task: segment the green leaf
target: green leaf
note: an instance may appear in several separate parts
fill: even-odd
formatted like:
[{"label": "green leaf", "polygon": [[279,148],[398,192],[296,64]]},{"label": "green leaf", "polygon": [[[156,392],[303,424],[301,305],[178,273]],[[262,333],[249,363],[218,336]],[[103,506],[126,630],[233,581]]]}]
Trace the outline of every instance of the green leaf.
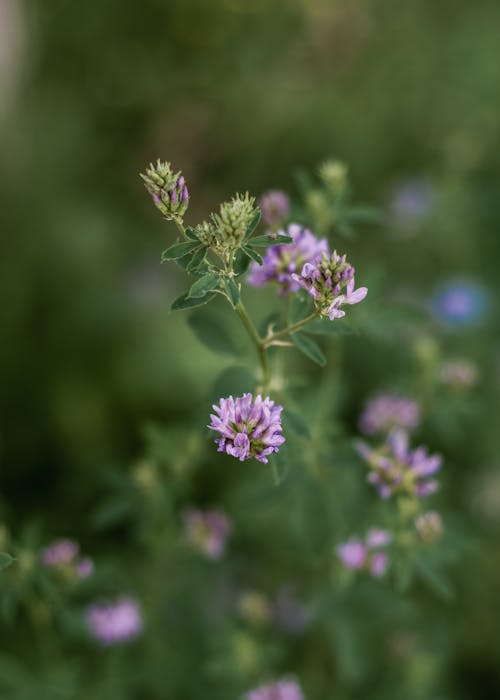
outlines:
[{"label": "green leaf", "polygon": [[248,245],[243,247],[243,249],[246,254],[256,262],[260,265],[262,265],[263,261],[262,257],[254,250]]},{"label": "green leaf", "polygon": [[267,235],[263,235],[252,238],[249,242],[252,246],[263,247],[274,245],[289,243],[293,243],[293,239],[289,236],[283,235],[278,235],[274,237]]},{"label": "green leaf", "polygon": [[215,274],[211,273],[207,273],[197,280],[191,287],[188,293],[188,299],[196,299],[204,297],[208,292],[212,291],[218,287],[218,278]]},{"label": "green leaf", "polygon": [[416,560],[417,570],[421,578],[426,581],[431,588],[442,598],[446,600],[451,600],[454,596],[453,592],[447,580],[431,565],[422,557],[421,557]]},{"label": "green leaf", "polygon": [[358,206],[349,207],[345,215],[346,219],[349,221],[361,223],[369,223],[378,224],[382,223],[383,219],[380,211],[373,207],[360,205]]},{"label": "green leaf", "polygon": [[326,362],[326,358],[317,344],[305,335],[301,333],[295,333],[291,335],[292,342],[299,350],[310,359],[321,367],[325,366]]},{"label": "green leaf", "polygon": [[236,276],[243,274],[246,272],[251,261],[250,257],[243,249],[239,249],[236,253],[233,265],[233,270]]},{"label": "green leaf", "polygon": [[189,298],[189,292],[186,292],[175,299],[172,303],[170,308],[172,311],[188,309],[192,308],[209,303],[217,295],[214,293],[207,293],[204,297],[200,298]]},{"label": "green leaf", "polygon": [[237,283],[231,278],[224,278],[224,286],[227,293],[234,307],[238,304],[240,297],[240,292]]},{"label": "green leaf", "polygon": [[188,323],[191,329],[201,343],[211,350],[217,353],[223,353],[237,356],[239,353],[239,349],[235,344],[233,339],[215,315],[203,312],[192,314],[188,319]]},{"label": "green leaf", "polygon": [[333,322],[328,319],[317,319],[303,327],[303,332],[315,335],[327,335],[332,336],[353,334],[357,332],[350,322],[343,319],[335,319]]},{"label": "green leaf", "polygon": [[200,246],[199,242],[182,242],[180,243],[176,243],[171,246],[163,252],[161,258],[162,262],[168,260],[176,260],[192,252]]},{"label": "green leaf", "polygon": [[0,571],[1,571],[7,568],[14,562],[14,558],[9,554],[4,552],[0,552]]},{"label": "green leaf", "polygon": [[245,240],[247,240],[252,234],[256,228],[259,223],[261,216],[261,212],[259,208],[257,208],[247,228],[245,236]]},{"label": "green leaf", "polygon": [[186,236],[193,241],[199,241],[198,235],[196,231],[193,227],[188,227],[185,228],[185,230]]},{"label": "green leaf", "polygon": [[[206,246],[203,246],[197,251],[195,253],[192,257],[186,269],[190,272],[196,272],[197,268],[201,266],[204,260],[208,250]],[[204,266],[205,268],[208,266]]]}]

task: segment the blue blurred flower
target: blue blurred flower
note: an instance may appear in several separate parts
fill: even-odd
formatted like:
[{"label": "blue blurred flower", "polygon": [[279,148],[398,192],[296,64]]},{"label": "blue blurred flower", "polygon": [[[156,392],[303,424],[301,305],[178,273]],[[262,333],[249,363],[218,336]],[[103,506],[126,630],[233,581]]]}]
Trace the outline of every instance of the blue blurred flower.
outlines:
[{"label": "blue blurred flower", "polygon": [[452,325],[467,325],[476,323],[486,314],[488,299],[485,288],[479,283],[465,280],[449,281],[439,288],[432,298],[432,309],[439,320]]}]

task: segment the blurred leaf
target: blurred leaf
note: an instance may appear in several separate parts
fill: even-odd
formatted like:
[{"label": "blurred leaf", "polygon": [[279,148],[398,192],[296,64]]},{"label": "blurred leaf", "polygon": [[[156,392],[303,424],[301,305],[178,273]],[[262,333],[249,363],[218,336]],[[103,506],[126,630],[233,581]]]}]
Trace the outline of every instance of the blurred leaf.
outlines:
[{"label": "blurred leaf", "polygon": [[0,571],[1,571],[7,568],[14,562],[14,558],[9,554],[8,553],[0,552]]},{"label": "blurred leaf", "polygon": [[303,417],[298,413],[289,409],[285,409],[283,412],[283,420],[284,434],[289,430],[292,433],[301,437],[310,438],[311,434],[308,426]]},{"label": "blurred leaf", "polygon": [[358,332],[349,321],[345,320],[345,318],[340,319],[336,319],[333,321],[324,318],[315,320],[305,326],[301,331],[305,333],[317,335],[350,335]]},{"label": "blurred leaf", "polygon": [[189,292],[186,292],[173,301],[170,307],[172,311],[194,308],[198,306],[203,305],[208,303],[215,298],[216,294],[214,293],[207,293],[204,297],[200,298],[189,298]]},{"label": "blurred leaf", "polygon": [[111,528],[122,523],[127,520],[133,510],[133,503],[127,498],[123,497],[119,499],[114,499],[107,502],[98,507],[90,516],[90,522],[93,527],[99,530],[104,529]]},{"label": "blurred leaf", "polygon": [[350,206],[345,214],[346,219],[355,223],[374,223],[378,224],[382,223],[383,218],[382,217],[381,212],[374,207],[358,205],[360,206]]},{"label": "blurred leaf", "polygon": [[200,244],[197,242],[183,242],[179,243],[176,243],[171,246],[162,253],[161,259],[162,261],[175,260],[180,258],[192,252],[199,247]]},{"label": "blurred leaf", "polygon": [[326,362],[326,358],[317,344],[305,335],[301,333],[295,333],[291,335],[292,342],[299,350],[310,359],[321,367],[325,366]]},{"label": "blurred leaf", "polygon": [[418,557],[416,561],[416,568],[422,579],[443,599],[448,601],[453,599],[454,595],[453,591],[449,583],[440,571],[423,557]]},{"label": "blurred leaf", "polygon": [[188,299],[192,298],[197,299],[203,297],[210,291],[212,291],[217,288],[218,284],[218,278],[215,274],[211,273],[207,273],[197,280],[191,287],[188,293]]},{"label": "blurred leaf", "polygon": [[208,314],[204,312],[192,314],[188,319],[188,324],[200,342],[214,352],[235,355],[239,355],[239,350],[232,337],[214,314]]},{"label": "blurred leaf", "polygon": [[274,237],[267,235],[263,235],[252,238],[249,242],[250,245],[260,247],[267,247],[273,245],[291,243],[294,241],[290,236],[282,235],[281,234]]},{"label": "blurred leaf", "polygon": [[227,276],[224,280],[224,286],[227,293],[234,307],[237,305],[240,299],[240,293],[238,285],[232,278],[227,278]]}]

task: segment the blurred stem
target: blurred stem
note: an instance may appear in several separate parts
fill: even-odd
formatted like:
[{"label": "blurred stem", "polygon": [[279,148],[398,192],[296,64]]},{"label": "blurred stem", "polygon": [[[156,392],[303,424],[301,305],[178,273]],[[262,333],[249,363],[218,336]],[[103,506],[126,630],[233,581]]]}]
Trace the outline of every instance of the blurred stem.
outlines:
[{"label": "blurred stem", "polygon": [[269,385],[271,380],[271,370],[264,342],[261,338],[255,326],[241,300],[240,300],[235,307],[236,312],[240,318],[255,346],[261,368],[262,376],[262,388],[263,392]]},{"label": "blurred stem", "polygon": [[315,311],[305,318],[277,332],[272,334],[263,340],[263,347],[266,348],[270,346],[276,339],[292,334],[310,322],[316,319],[319,315],[317,311]]}]

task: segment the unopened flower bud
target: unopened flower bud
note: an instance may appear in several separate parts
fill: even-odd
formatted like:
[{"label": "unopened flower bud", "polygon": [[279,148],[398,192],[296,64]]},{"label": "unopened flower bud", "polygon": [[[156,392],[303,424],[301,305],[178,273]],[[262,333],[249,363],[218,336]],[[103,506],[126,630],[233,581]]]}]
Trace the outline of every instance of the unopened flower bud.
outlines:
[{"label": "unopened flower bud", "polygon": [[233,253],[242,245],[248,228],[257,210],[255,206],[255,198],[250,196],[247,191],[244,195],[238,194],[229,201],[221,204],[219,214],[213,214],[211,218],[215,232],[215,238],[213,244],[216,253]]},{"label": "unopened flower bud", "polygon": [[332,192],[337,193],[345,187],[347,180],[347,166],[343,163],[337,160],[328,160],[322,164],[319,169],[319,175],[322,180]]},{"label": "unopened flower bud", "polygon": [[182,218],[188,206],[189,199],[188,190],[185,182],[185,178],[179,172],[173,173],[170,163],[158,160],[156,165],[151,164],[144,174],[140,174],[143,180],[146,188],[151,195],[156,206],[162,213],[167,220],[178,218]]},{"label": "unopened flower bud", "polygon": [[437,540],[441,536],[443,529],[443,525],[441,517],[436,511],[429,511],[415,518],[415,526],[420,537],[425,543],[432,543]]}]

